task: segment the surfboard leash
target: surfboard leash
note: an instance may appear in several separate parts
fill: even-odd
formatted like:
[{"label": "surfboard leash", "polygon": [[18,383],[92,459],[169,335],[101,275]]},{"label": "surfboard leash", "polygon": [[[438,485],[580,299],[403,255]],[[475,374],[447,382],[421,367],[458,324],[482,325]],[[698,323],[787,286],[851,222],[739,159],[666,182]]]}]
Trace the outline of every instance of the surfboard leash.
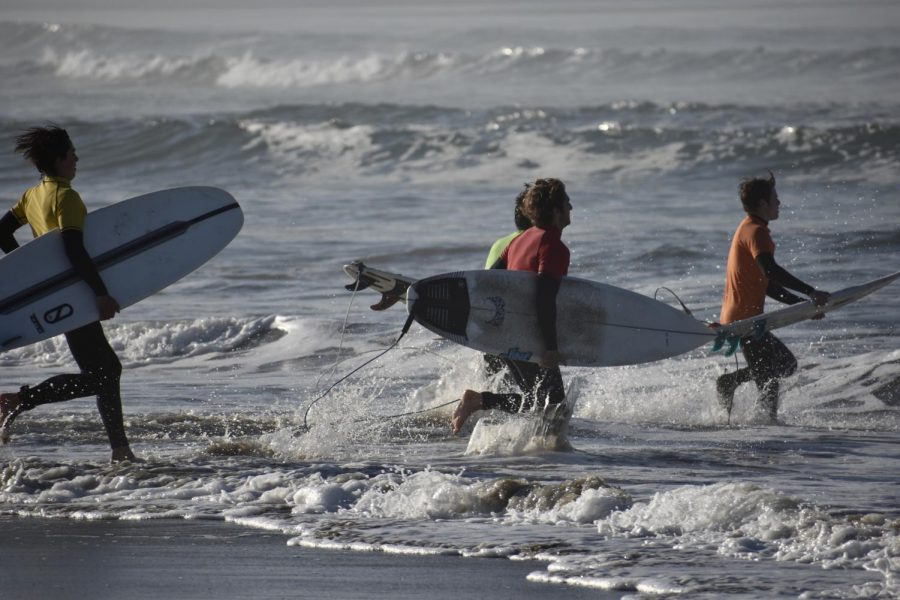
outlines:
[{"label": "surfboard leash", "polygon": [[659,286],[656,290],[654,294],[654,300],[657,300],[660,289],[669,292],[676,300],[681,306],[684,312],[689,316],[693,316],[692,311],[684,304],[680,298],[674,291],[669,288],[664,286]]},{"label": "surfboard leash", "polygon": [[311,431],[308,422],[308,416],[310,411],[313,406],[329,394],[334,388],[365,367],[374,362],[396,347],[409,330],[415,318],[415,307],[414,305],[409,309],[409,314],[399,336],[384,350],[374,357],[365,362],[334,382],[308,405],[304,413],[302,430],[296,430],[294,436]]},{"label": "surfboard leash", "polygon": [[[328,372],[329,377],[333,374],[337,367],[341,362],[343,350],[344,339],[350,312],[357,293],[360,289],[364,289],[365,286],[361,287],[361,279],[357,278],[356,282],[353,284],[352,293],[341,328],[341,332],[337,360]],[[320,382],[325,375],[324,371],[318,377],[315,384],[315,387],[318,391]]]},{"label": "surfboard leash", "polygon": [[[715,335],[714,345],[710,352],[717,352],[727,345],[724,356],[729,357],[735,354],[741,345],[741,337],[725,335],[723,331]],[[676,293],[668,287],[662,286],[657,288],[654,294],[654,299],[657,300],[661,289],[671,294],[681,306],[683,310],[687,315],[695,318],[692,311],[688,308]],[[758,339],[765,331],[761,331],[755,334]],[[702,321],[711,327],[713,324],[708,321]]]},{"label": "surfboard leash", "polygon": [[[459,398],[455,398],[454,400],[422,409],[391,415],[378,415],[377,419],[382,420],[392,420],[404,417],[422,414],[435,410],[446,407],[459,402]],[[366,417],[354,421],[354,423],[366,422],[377,417]]]}]

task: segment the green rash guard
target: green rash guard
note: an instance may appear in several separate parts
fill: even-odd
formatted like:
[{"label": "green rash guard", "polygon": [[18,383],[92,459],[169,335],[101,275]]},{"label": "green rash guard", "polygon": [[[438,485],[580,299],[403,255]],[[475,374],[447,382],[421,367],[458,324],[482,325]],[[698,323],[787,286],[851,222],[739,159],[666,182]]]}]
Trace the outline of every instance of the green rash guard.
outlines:
[{"label": "green rash guard", "polygon": [[491,248],[485,264],[485,269],[490,269],[497,261],[510,242],[520,235],[523,232],[520,230],[503,237],[495,241]]}]

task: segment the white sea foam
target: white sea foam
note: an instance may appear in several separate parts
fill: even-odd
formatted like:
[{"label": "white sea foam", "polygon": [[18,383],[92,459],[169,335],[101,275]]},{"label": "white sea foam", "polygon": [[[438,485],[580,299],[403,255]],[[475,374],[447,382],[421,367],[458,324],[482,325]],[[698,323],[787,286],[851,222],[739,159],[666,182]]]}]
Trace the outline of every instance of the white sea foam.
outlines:
[{"label": "white sea foam", "polygon": [[215,66],[218,60],[211,56],[195,57],[169,57],[158,54],[147,56],[128,54],[107,56],[88,49],[59,53],[51,48],[45,48],[40,60],[42,66],[52,67],[58,76],[75,79],[84,79],[104,81],[135,80],[176,77],[180,78],[201,75],[203,71]]},{"label": "white sea foam", "polygon": [[372,55],[358,59],[346,57],[330,62],[311,61],[301,59],[281,61],[260,60],[249,51],[240,57],[229,59],[226,63],[226,68],[217,78],[217,83],[226,88],[250,87],[299,88],[328,84],[371,81],[383,77],[387,61],[382,56]]},{"label": "white sea foam", "polygon": [[362,156],[373,149],[371,138],[374,129],[369,126],[340,127],[332,123],[324,123],[308,125],[285,123],[270,123],[248,120],[240,123],[241,127],[254,137],[254,141],[248,142],[247,147],[251,147],[256,143],[264,143],[272,158],[280,164],[282,170],[297,170],[298,165],[304,165],[304,159],[308,157],[313,159],[306,168],[300,167],[300,171],[326,169],[328,173],[336,174],[342,169],[358,169]]},{"label": "white sea foam", "polygon": [[856,521],[837,519],[812,506],[804,506],[796,500],[774,490],[751,484],[731,482],[704,486],[684,486],[668,492],[658,493],[647,503],[637,503],[627,510],[613,514],[599,523],[599,531],[604,534],[637,536],[672,535],[681,537],[680,545],[688,546],[718,543],[720,554],[742,558],[772,557],[778,560],[818,563],[827,568],[842,567],[862,562],[874,564],[879,560],[890,556],[900,541],[896,533],[891,531],[883,515],[868,515]]}]

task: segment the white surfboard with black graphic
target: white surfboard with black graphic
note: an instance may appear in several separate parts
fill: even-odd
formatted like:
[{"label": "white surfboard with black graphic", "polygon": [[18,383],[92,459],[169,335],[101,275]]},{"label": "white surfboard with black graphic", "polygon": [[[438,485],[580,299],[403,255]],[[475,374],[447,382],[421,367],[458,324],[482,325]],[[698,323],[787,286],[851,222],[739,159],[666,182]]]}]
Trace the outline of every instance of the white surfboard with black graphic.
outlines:
[{"label": "white surfboard with black graphic", "polygon": [[[185,187],[156,192],[136,197],[90,212],[85,218],[84,243],[110,293],[123,309],[159,291],[195,270],[221,251],[238,233],[243,223],[243,214],[235,199],[223,190],[211,187]],[[94,294],[87,284],[77,276],[64,252],[61,233],[56,230],[31,241],[0,259],[0,352],[41,341],[95,321],[99,318]]]},{"label": "white surfboard with black graphic", "polygon": [[[663,302],[614,286],[566,276],[562,281],[557,300],[557,333],[562,363],[571,366],[616,366],[649,362],[683,354],[713,340],[716,334],[703,323]],[[545,350],[536,315],[536,274],[523,271],[479,270],[444,274],[416,281],[409,288],[407,306],[418,322],[435,333],[476,350],[518,360],[538,362]]]}]

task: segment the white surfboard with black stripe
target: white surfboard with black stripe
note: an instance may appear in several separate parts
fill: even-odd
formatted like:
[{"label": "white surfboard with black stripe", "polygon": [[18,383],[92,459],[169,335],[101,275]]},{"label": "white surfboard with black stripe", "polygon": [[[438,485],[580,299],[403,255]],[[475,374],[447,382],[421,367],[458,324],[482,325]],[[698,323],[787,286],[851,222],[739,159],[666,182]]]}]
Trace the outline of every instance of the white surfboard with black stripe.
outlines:
[{"label": "white surfboard with black stripe", "polygon": [[[713,351],[728,346],[732,352],[741,338],[759,336],[768,331],[797,323],[850,304],[900,279],[900,271],[869,282],[834,292],[827,304],[821,307],[805,302],[735,323],[714,328],[662,302],[615,286],[569,277],[563,278],[557,300],[557,326],[559,349],[563,364],[571,366],[619,366],[650,362],[676,356],[714,341]],[[480,351],[519,360],[538,362],[545,350],[537,319],[535,303],[536,274],[519,271],[487,270],[447,273],[412,282],[407,293],[407,306],[420,324],[443,337]]]},{"label": "white surfboard with black stripe", "polygon": [[[85,218],[84,243],[110,293],[123,309],[159,291],[195,270],[221,251],[239,232],[243,223],[243,214],[235,199],[226,191],[212,187],[184,187],[155,192],[133,198],[90,212]],[[77,276],[64,252],[61,233],[57,230],[33,240],[0,259],[0,352],[41,341],[95,321],[99,318],[94,294],[87,284]]]},{"label": "white surfboard with black stripe", "polygon": [[[566,276],[562,281],[557,299],[557,332],[562,363],[571,366],[618,366],[649,362],[683,354],[713,340],[716,334],[705,324],[667,304],[618,287]],[[407,291],[407,307],[414,313],[416,321],[437,334],[476,350],[517,360],[537,362],[546,350],[538,324],[535,301],[537,275],[526,271],[479,270],[444,274],[416,281]]]},{"label": "white surfboard with black stripe", "polygon": [[832,292],[828,302],[822,306],[816,306],[811,301],[807,301],[715,328],[717,335],[714,349],[719,349],[724,346],[729,348],[729,353],[737,349],[738,342],[741,338],[758,337],[769,331],[813,318],[820,314],[825,314],[863,298],[900,279],[900,271],[870,281]]}]

